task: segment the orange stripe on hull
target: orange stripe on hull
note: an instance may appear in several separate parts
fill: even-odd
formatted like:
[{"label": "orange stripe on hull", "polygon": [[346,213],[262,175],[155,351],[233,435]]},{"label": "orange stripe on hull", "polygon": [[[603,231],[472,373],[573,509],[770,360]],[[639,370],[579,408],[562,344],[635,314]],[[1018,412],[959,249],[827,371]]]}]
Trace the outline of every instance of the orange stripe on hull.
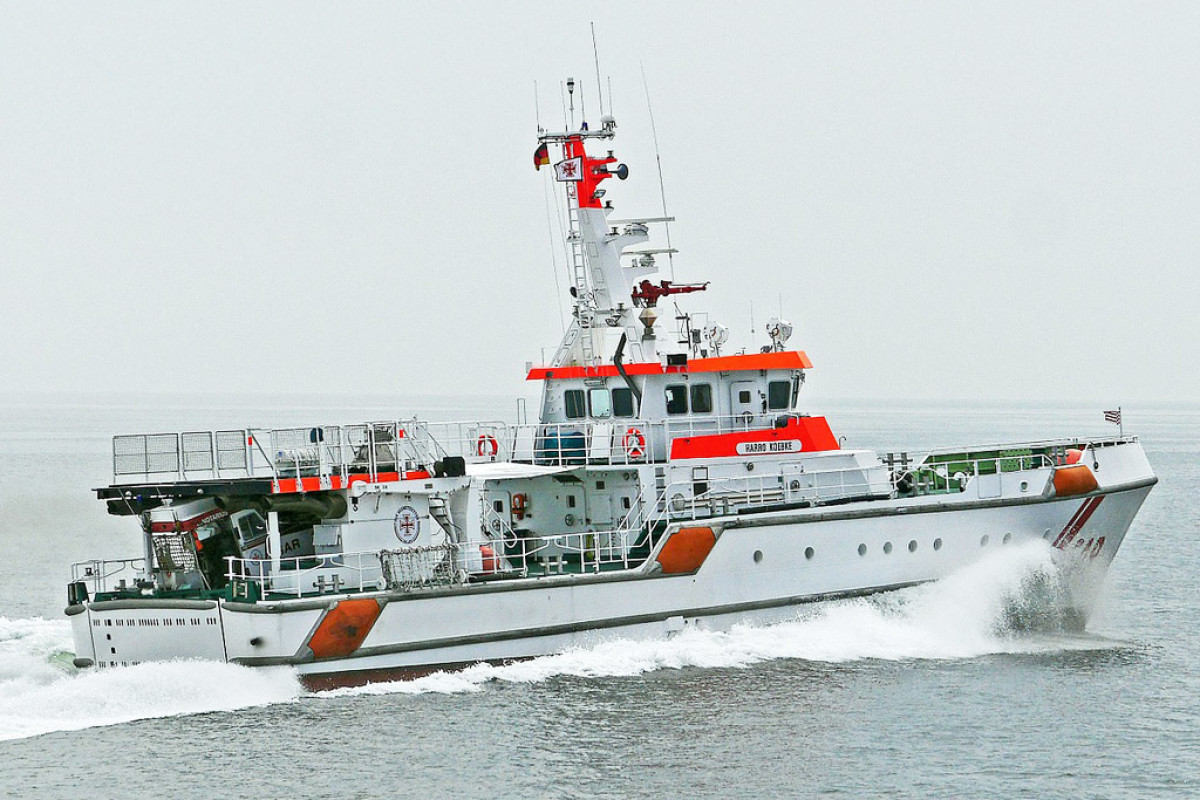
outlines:
[{"label": "orange stripe on hull", "polygon": [[309,640],[308,645],[315,659],[335,658],[348,656],[360,647],[376,621],[381,611],[381,605],[374,599],[352,599],[340,601],[326,613]]},{"label": "orange stripe on hull", "polygon": [[711,528],[707,527],[682,528],[672,535],[664,545],[657,559],[665,574],[685,574],[697,571],[707,557],[715,544],[716,538]]}]

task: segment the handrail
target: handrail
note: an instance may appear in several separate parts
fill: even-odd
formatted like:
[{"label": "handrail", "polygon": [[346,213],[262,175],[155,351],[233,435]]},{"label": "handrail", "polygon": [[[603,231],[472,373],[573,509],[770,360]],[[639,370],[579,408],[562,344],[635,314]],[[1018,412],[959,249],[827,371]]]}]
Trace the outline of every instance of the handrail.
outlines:
[{"label": "handrail", "polygon": [[[279,571],[274,571],[272,559],[252,559],[226,556],[226,579],[258,585],[261,596],[276,594],[301,596],[353,590],[361,591],[381,589],[385,584],[379,551],[357,553],[344,553],[310,556],[279,558]],[[349,581],[343,576],[347,573],[354,577]],[[334,571],[326,580],[324,572]]]},{"label": "handrail", "polygon": [[[116,484],[173,478],[178,481],[246,477],[276,480],[304,475],[326,478],[362,471],[374,479],[381,472],[404,471],[383,469],[385,464],[409,462],[431,468],[437,459],[459,455],[468,462],[515,461],[534,463],[598,463],[634,465],[666,462],[673,439],[770,428],[778,414],[744,415],[688,415],[652,420],[633,418],[583,419],[569,422],[512,424],[499,420],[424,422],[415,418],[340,426],[324,426],[122,435],[113,437],[113,477]],[[223,435],[227,441],[234,434],[245,444],[245,455],[236,466],[221,466],[233,449],[219,446]],[[204,441],[205,448],[184,447],[183,437]],[[189,455],[204,454],[202,467],[188,465]]]},{"label": "handrail", "polygon": [[[821,505],[831,502],[873,496],[876,492],[865,469],[857,467],[815,470],[793,473],[776,473],[753,476],[717,478],[706,481],[703,492],[695,493],[696,481],[674,481],[666,486],[660,496],[663,509],[649,520],[651,524],[662,521],[673,522],[729,515],[753,508],[776,505]],[[861,476],[858,480],[847,481],[851,474]]]},{"label": "handrail", "polygon": [[[105,560],[94,559],[74,563],[71,567],[72,582],[82,582],[90,584],[91,595],[107,592],[110,579],[130,572],[135,582],[133,589],[137,588],[136,581],[145,577],[145,558]],[[121,591],[129,587],[125,584],[126,578],[123,578],[114,590]]]},{"label": "handrail", "polygon": [[[928,454],[921,460],[914,463],[908,460],[906,454],[897,464],[895,459],[890,459],[892,484],[899,493],[920,495],[949,493],[965,490],[970,481],[981,476],[1024,471],[1050,469],[1065,463],[1065,458],[1045,453],[1023,452],[1034,448],[1019,445],[1001,448],[995,455],[970,458],[965,451],[942,451]],[[1058,450],[1057,445],[1036,445],[1042,449]],[[932,458],[943,458],[947,460],[937,461]]]}]

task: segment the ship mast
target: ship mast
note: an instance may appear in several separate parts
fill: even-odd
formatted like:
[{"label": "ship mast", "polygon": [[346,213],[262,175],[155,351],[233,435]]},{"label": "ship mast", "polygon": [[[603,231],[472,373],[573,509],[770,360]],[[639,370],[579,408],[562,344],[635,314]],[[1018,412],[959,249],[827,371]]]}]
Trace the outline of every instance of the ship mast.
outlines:
[{"label": "ship mast", "polygon": [[[567,197],[567,234],[572,320],[549,366],[596,366],[607,362],[612,358],[610,342],[624,333],[632,358],[641,361],[658,359],[654,326],[657,316],[651,304],[635,303],[634,287],[659,271],[654,262],[654,254],[676,252],[670,248],[626,249],[649,241],[648,224],[671,221],[666,217],[638,219],[611,220],[612,204],[603,200],[602,182],[614,176],[624,181],[630,172],[610,151],[598,159],[587,154],[584,143],[590,140],[611,141],[615,136],[616,123],[612,115],[603,115],[598,130],[590,130],[585,119],[578,130],[559,132],[539,131],[539,146],[535,159],[536,165],[549,164],[549,146],[560,148],[562,159],[553,165],[556,181],[564,184]],[[571,97],[571,128],[574,120],[574,79],[568,79],[567,87]],[[634,256],[631,266],[621,266],[621,256]]]}]

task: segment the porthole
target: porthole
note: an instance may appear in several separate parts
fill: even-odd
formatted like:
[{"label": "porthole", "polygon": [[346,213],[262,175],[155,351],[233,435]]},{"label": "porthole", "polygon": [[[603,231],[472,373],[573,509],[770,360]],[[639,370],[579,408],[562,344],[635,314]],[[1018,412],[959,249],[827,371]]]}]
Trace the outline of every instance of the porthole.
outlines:
[{"label": "porthole", "polygon": [[891,554],[893,547],[890,541],[884,543],[883,548],[883,552],[886,554]]},{"label": "porthole", "polygon": [[1023,492],[1027,492],[1029,487],[1028,481],[1022,481],[1020,484],[1020,490]]},{"label": "porthole", "polygon": [[867,547],[864,542],[859,544],[857,552],[861,556],[865,556],[867,552]]},{"label": "porthole", "polygon": [[761,550],[756,550],[753,555],[753,559],[754,563],[761,563],[763,559],[763,554]]},{"label": "porthole", "polygon": [[805,558],[810,561],[814,555],[814,549],[811,547],[807,547],[804,552]]},{"label": "porthole", "polygon": [[908,549],[910,553],[916,552],[918,545],[916,540],[910,540],[908,545]]},{"label": "porthole", "polygon": [[989,535],[985,534],[980,538],[980,547],[986,547],[989,542]]},{"label": "porthole", "polygon": [[1010,543],[1012,536],[1011,532],[1007,532],[1003,538],[1002,543],[1006,545]]},{"label": "porthole", "polygon": [[933,541],[933,549],[936,551],[940,550],[942,546],[942,541],[939,537]]}]

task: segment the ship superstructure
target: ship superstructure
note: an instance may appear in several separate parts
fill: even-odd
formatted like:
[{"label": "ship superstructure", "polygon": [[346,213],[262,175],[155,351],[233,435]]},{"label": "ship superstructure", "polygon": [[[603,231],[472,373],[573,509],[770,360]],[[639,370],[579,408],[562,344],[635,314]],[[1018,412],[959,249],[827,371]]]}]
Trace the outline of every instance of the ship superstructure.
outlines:
[{"label": "ship superstructure", "polygon": [[606,115],[595,130],[540,131],[535,164],[550,166],[566,194],[571,322],[550,363],[527,371],[543,387],[538,422],[387,420],[360,424],[117,436],[113,448],[113,483],[96,491],[111,512],[141,523],[144,551],[131,560],[75,564],[68,604],[79,666],[117,666],[189,656],[256,665],[291,665],[310,678],[350,675],[362,679],[396,670],[532,656],[608,636],[660,636],[684,629],[787,617],[803,602],[885,591],[941,577],[1003,547],[1037,538],[1055,549],[1071,584],[1072,605],[1085,614],[1095,588],[1155,479],[1136,438],[1069,439],[957,448],[914,454],[842,449],[824,417],[803,413],[799,394],[811,363],[805,353],[787,348],[792,325],[776,317],[765,326],[769,339],[750,351],[730,352],[726,328],[675,306],[675,296],[703,291],[707,283],[678,284],[661,276],[656,258],[674,250],[650,245],[650,231],[670,217],[617,218],[603,182],[629,174],[610,149],[617,123]]}]

